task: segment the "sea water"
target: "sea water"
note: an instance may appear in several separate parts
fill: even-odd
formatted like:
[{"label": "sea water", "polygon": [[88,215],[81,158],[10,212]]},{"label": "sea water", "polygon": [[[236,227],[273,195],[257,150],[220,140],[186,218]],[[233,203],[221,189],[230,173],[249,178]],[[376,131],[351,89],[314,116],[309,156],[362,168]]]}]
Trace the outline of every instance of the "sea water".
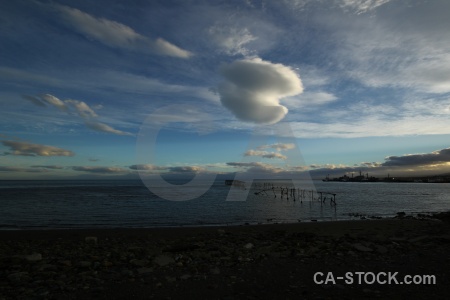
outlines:
[{"label": "sea water", "polygon": [[[251,186],[247,183],[246,198],[242,201],[227,201],[230,188],[221,180],[215,182],[210,188],[198,186],[207,190],[201,197],[186,201],[169,201],[155,195],[140,181],[81,181],[0,181],[0,229],[96,228],[132,228],[182,226],[238,225],[247,224],[307,222],[312,220],[325,221],[377,217],[392,217],[401,211],[411,215],[450,211],[450,183],[411,183],[329,182],[313,181],[314,194],[307,191],[303,199],[297,189],[295,194],[281,194],[279,190],[272,191],[271,187],[295,188],[290,181],[272,181],[256,182]],[[336,205],[331,200],[331,195],[323,192],[335,194]],[[320,202],[320,191],[325,200]]]}]

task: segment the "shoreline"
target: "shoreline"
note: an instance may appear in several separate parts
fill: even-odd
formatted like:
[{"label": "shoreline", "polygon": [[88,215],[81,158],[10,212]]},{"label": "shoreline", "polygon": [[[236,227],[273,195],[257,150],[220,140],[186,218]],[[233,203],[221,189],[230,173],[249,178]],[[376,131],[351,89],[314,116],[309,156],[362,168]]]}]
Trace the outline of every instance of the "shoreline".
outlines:
[{"label": "shoreline", "polygon": [[[300,224],[317,223],[342,222],[388,220],[398,219],[402,212],[398,212],[397,214],[386,216],[381,216],[358,214],[348,215],[354,218],[343,219],[331,219],[333,220],[321,219],[299,220],[296,222],[290,222],[244,223],[209,224],[176,225],[172,225],[141,227],[62,227],[28,227],[22,228],[12,227],[0,228],[0,233],[6,231],[18,232],[27,231],[34,231],[73,230],[120,230],[124,229],[129,230],[154,229],[175,228],[206,228],[211,227],[215,228],[220,227],[229,227],[252,226],[279,225]],[[438,212],[434,211],[432,212],[427,212],[415,213],[401,216],[402,219],[416,219],[420,220],[427,219],[433,219],[438,215],[450,215],[449,211]]]},{"label": "shoreline", "polygon": [[[377,299],[386,297],[419,299],[427,297],[434,299],[444,299],[448,294],[447,282],[450,282],[450,224],[447,213],[440,219],[413,219],[409,218],[280,224],[202,227],[42,230],[0,231],[0,299],[21,299],[25,298],[42,299],[182,299],[195,298],[218,299],[273,299],[302,297],[307,299],[332,298],[338,294],[347,300],[362,296],[369,299]],[[390,285],[376,284],[348,285],[342,282],[334,284],[316,284],[313,280],[314,273],[319,272],[333,272],[337,277],[349,272],[398,272],[403,275],[435,275],[438,283],[434,285]]]}]

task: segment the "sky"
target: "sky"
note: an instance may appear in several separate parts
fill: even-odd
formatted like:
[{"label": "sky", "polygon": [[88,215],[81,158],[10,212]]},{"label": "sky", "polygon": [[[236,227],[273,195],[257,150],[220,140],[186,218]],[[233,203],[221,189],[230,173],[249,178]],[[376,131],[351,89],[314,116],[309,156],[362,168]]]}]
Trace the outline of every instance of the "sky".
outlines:
[{"label": "sky", "polygon": [[150,176],[186,174],[251,174],[281,177],[309,174],[314,178],[362,172],[378,177],[436,175],[450,173],[450,4],[448,0],[326,0],[144,1],[74,1],[19,0],[0,1],[0,179],[113,179],[138,178],[138,172]]}]

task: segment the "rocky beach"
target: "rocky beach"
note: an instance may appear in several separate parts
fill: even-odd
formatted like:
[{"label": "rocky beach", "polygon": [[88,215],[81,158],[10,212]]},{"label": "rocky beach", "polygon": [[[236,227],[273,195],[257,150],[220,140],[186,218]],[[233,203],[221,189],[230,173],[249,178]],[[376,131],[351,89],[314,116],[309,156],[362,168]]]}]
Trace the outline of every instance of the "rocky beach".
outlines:
[{"label": "rocky beach", "polygon": [[[144,229],[41,230],[0,231],[0,299],[338,299],[387,299],[447,299],[450,289],[448,285],[450,281],[450,224],[448,214],[440,214],[433,217],[413,218],[401,216],[396,219],[301,223],[246,226],[158,228]],[[436,284],[401,284],[405,275],[434,275]],[[376,275],[382,272],[396,274],[396,281],[381,283],[376,281],[370,284],[372,273]],[[353,278],[352,283],[336,278],[346,276],[350,271]],[[358,282],[358,272],[367,272],[362,277],[366,281]],[[314,279],[324,281],[317,285]]]}]

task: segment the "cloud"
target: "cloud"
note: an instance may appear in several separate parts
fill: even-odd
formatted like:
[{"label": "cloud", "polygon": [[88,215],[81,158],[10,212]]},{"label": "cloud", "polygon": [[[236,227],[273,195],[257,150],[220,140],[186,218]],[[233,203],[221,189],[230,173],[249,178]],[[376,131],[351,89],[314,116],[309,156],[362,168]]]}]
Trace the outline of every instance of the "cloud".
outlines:
[{"label": "cloud", "polygon": [[310,106],[315,106],[324,105],[335,101],[339,98],[333,94],[325,92],[306,92],[301,95],[296,97],[291,97],[284,100],[287,106],[291,108],[307,108]]},{"label": "cloud", "polygon": [[47,170],[43,169],[35,169],[18,167],[4,166],[0,166],[0,172],[22,172],[37,173],[41,173],[48,172]]},{"label": "cloud", "polygon": [[44,107],[47,105],[39,98],[34,96],[26,95],[22,95],[22,99],[23,98],[38,106]]},{"label": "cloud", "polygon": [[184,58],[188,58],[193,54],[188,51],[184,50],[160,38],[152,40],[136,32],[131,28],[118,22],[102,18],[98,18],[74,8],[61,5],[56,6],[62,14],[64,20],[68,23],[77,31],[90,39],[96,40],[108,46],[134,50],[156,54]]},{"label": "cloud", "polygon": [[204,172],[207,170],[205,168],[197,166],[177,166],[173,167],[169,167],[169,169],[171,172],[178,173],[185,173],[189,172],[193,173]]},{"label": "cloud", "polygon": [[276,150],[277,151],[281,151],[294,149],[295,148],[295,144],[291,143],[284,143],[286,144],[280,143],[274,143],[276,144],[271,144],[259,146],[258,149],[263,150],[261,149],[266,149],[271,148]]},{"label": "cloud", "polygon": [[64,167],[56,165],[34,165],[30,167],[35,168],[53,169],[63,169]]},{"label": "cloud", "polygon": [[12,141],[2,141],[2,144],[10,148],[11,152],[6,152],[3,154],[7,155],[30,156],[73,156],[76,154],[69,150],[64,149],[51,146],[37,144],[33,144],[25,142]]},{"label": "cloud", "polygon": [[386,166],[409,166],[430,165],[435,164],[450,163],[450,148],[439,150],[431,153],[421,154],[413,154],[401,156],[390,156],[385,159],[386,161],[381,165]]},{"label": "cloud", "polygon": [[263,151],[249,150],[244,153],[244,156],[259,156],[265,158],[273,159],[276,158],[286,160],[287,158],[288,157],[279,153]]},{"label": "cloud", "polygon": [[133,165],[129,166],[130,169],[135,170],[153,171],[162,170],[167,170],[168,168],[169,167],[155,166],[157,165],[147,164],[136,164],[138,165]]},{"label": "cloud", "polygon": [[256,58],[235,61],[232,63],[221,67],[220,74],[226,79],[218,87],[221,103],[235,115],[240,120],[250,122],[272,124],[277,122],[284,118],[288,111],[287,108],[279,103],[280,99],[285,97],[292,96],[302,93],[303,89],[302,82],[296,73],[290,68],[281,64],[276,64]]},{"label": "cloud", "polygon": [[45,106],[48,104],[57,108],[63,111],[68,112],[70,108],[74,110],[79,116],[83,118],[87,118],[98,117],[94,110],[88,106],[85,102],[77,100],[72,100],[70,99],[66,100],[62,100],[50,94],[44,94],[39,96],[35,96],[23,95],[22,97],[27,100],[38,106]]},{"label": "cloud", "polygon": [[118,130],[106,124],[98,122],[87,122],[85,123],[87,127],[93,130],[101,132],[110,133],[118,135],[126,135],[131,136],[134,134],[127,132]]},{"label": "cloud", "polygon": [[22,95],[23,98],[30,101],[35,104],[39,106],[45,106],[45,103],[49,104],[62,110],[68,113],[73,109],[77,115],[86,120],[85,125],[89,128],[96,131],[115,134],[120,135],[132,135],[131,133],[123,131],[117,130],[110,126],[100,122],[92,121],[93,118],[97,118],[98,116],[94,110],[87,104],[83,101],[69,99],[65,100],[61,100],[58,98],[50,94],[45,94],[40,96],[36,96]]},{"label": "cloud", "polygon": [[127,170],[118,167],[114,167],[94,166],[75,166],[71,168],[75,171],[80,171],[92,173],[100,173],[104,174],[111,173],[115,174],[116,173],[123,173],[127,172]]},{"label": "cloud", "polygon": [[72,107],[73,107],[80,117],[85,118],[87,118],[98,117],[98,116],[93,109],[90,108],[85,102],[76,100],[65,100],[64,102],[68,105]]},{"label": "cloud", "polygon": [[162,171],[166,170],[173,173],[187,173],[189,172],[193,173],[204,172],[208,171],[204,168],[199,166],[176,166],[170,167],[162,166],[158,166],[150,164],[140,164],[136,165],[132,165],[128,167],[133,170],[146,171]]},{"label": "cloud", "polygon": [[41,99],[48,104],[49,104],[61,110],[66,111],[68,109],[65,103],[56,97],[52,95],[48,94],[45,94],[40,96]]},{"label": "cloud", "polygon": [[208,32],[212,37],[215,42],[221,47],[222,51],[229,55],[235,55],[239,54],[244,56],[248,56],[252,52],[244,46],[257,38],[253,36],[247,28],[242,28],[232,27],[226,26],[216,25],[209,28]]},{"label": "cloud", "polygon": [[360,14],[373,10],[382,5],[392,0],[339,0],[338,5],[345,10],[355,12],[356,14]]}]

